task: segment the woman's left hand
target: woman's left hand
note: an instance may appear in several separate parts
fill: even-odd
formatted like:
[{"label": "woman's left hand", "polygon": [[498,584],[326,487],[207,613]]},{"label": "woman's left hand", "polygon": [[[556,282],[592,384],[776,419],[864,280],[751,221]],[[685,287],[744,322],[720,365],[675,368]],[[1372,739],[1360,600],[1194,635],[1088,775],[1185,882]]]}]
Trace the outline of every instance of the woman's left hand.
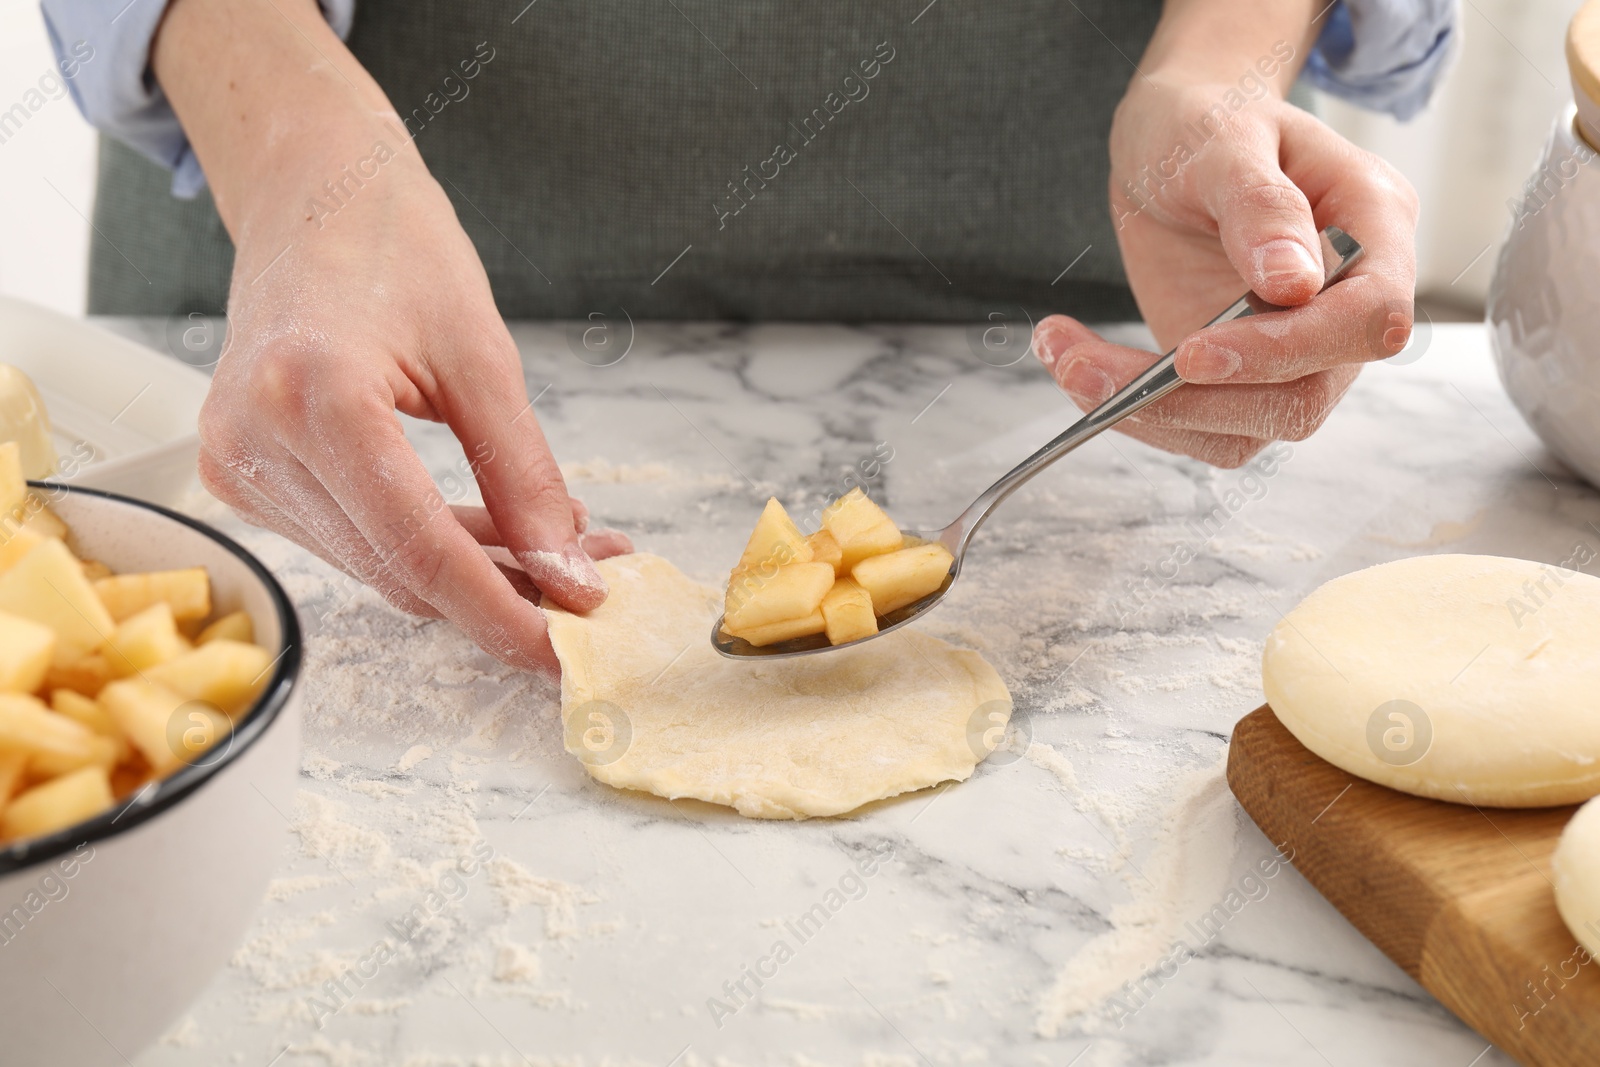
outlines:
[{"label": "woman's left hand", "polygon": [[[1352,145],[1314,117],[1269,93],[1249,101],[1234,84],[1178,85],[1136,76],[1116,114],[1111,135],[1113,217],[1129,281],[1141,311],[1163,351],[1180,341],[1175,368],[1190,384],[1117,426],[1149,445],[1237,468],[1273,439],[1302,440],[1318,428],[1367,362],[1397,354],[1408,341],[1413,320],[1417,199],[1408,182],[1383,160]],[[1071,317],[1050,316],[1035,331],[1035,352],[1079,406],[1087,411],[1150,366],[1154,354],[1108,343]],[[1338,225],[1364,246],[1364,256],[1346,278],[1319,296],[1323,278],[1319,229]],[[1247,289],[1287,309],[1199,329]],[[1231,111],[1228,101],[1247,100]]]}]

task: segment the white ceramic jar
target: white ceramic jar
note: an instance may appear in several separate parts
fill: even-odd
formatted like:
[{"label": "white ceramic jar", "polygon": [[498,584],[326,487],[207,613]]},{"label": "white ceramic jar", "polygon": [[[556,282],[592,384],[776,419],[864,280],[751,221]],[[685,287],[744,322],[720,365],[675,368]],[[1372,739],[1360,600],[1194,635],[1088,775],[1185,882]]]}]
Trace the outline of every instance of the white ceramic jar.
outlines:
[{"label": "white ceramic jar", "polygon": [[1600,81],[1594,73],[1600,58],[1600,2],[1590,2],[1576,17],[1569,32],[1567,53],[1575,90],[1575,102],[1555,121],[1536,170],[1510,205],[1514,220],[1499,254],[1487,304],[1487,322],[1500,376],[1511,399],[1552,453],[1589,482],[1600,487],[1600,155],[1593,146],[1600,143]]}]

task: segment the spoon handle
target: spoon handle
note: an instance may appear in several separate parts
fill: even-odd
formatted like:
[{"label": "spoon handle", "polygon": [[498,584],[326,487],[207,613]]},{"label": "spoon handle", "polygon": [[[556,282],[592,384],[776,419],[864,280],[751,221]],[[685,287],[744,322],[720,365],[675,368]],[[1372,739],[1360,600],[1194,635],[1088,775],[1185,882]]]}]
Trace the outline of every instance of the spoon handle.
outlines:
[{"label": "spoon handle", "polygon": [[[1184,382],[1175,370],[1175,347],[1130,383],[995,482],[952,525],[951,532],[958,533],[952,545],[948,536],[942,539],[957,557],[990,512],[1016,489],[1051,463],[1126,417],[1172,392]],[[1325,270],[1324,290],[1344,276],[1362,256],[1362,246],[1342,230],[1329,226],[1322,231],[1322,253]],[[1209,322],[1207,327],[1264,312],[1283,310],[1249,292]]]}]

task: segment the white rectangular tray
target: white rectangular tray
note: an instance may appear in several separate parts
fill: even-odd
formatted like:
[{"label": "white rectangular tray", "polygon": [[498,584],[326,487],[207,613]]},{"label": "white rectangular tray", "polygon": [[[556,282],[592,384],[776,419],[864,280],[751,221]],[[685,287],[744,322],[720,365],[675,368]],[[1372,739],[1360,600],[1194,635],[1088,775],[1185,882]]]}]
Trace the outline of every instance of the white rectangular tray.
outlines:
[{"label": "white rectangular tray", "polygon": [[36,383],[50,415],[57,451],[63,459],[87,453],[91,457],[70,475],[51,479],[112,491],[167,506],[177,506],[194,485],[198,450],[197,421],[210,381],[204,373],[162,354],[84,322],[18,299],[0,297],[0,361],[18,367]]}]

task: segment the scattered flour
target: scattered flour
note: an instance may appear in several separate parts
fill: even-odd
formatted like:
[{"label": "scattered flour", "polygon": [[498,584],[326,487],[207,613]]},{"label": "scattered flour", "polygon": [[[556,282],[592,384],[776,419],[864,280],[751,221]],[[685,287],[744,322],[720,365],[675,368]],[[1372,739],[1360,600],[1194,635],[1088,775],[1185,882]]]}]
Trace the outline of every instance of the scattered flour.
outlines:
[{"label": "scattered flour", "polygon": [[342,765],[340,762],[315,753],[308,752],[302,760],[302,771],[311,778],[322,781],[330,781]]},{"label": "scattered flour", "polygon": [[414,790],[385,780],[351,777],[338,782],[347,791],[380,800],[413,795]]},{"label": "scattered flour", "polygon": [[635,484],[649,482],[668,482],[676,480],[672,468],[663,463],[629,464],[614,464],[601,457],[583,462],[570,462],[559,464],[563,479],[569,483],[578,482],[622,484]]},{"label": "scattered flour", "polygon": [[507,911],[514,915],[527,906],[538,906],[544,909],[546,936],[554,939],[572,937],[579,933],[575,913],[577,904],[593,903],[596,899],[577,886],[558,880],[537,876],[515,861],[502,856],[494,859],[489,865],[490,879]]},{"label": "scattered flour", "polygon": [[497,948],[492,975],[494,981],[505,984],[529,984],[539,981],[543,968],[538,955],[527,946],[512,942],[504,942]]},{"label": "scattered flour", "polygon": [[838,1009],[828,1005],[816,1004],[778,997],[766,996],[760,1002],[765,1009],[786,1013],[801,1021],[824,1021]]},{"label": "scattered flour", "polygon": [[[1187,775],[1179,784],[1178,797],[1159,819],[1154,849],[1136,870],[1140,877],[1130,880],[1132,898],[1114,907],[1109,916],[1111,928],[1093,938],[1063,965],[1053,986],[1037,1000],[1036,1032],[1049,1039],[1059,1035],[1065,1022],[1098,1009],[1129,982],[1157,966],[1172,951],[1186,925],[1211,909],[1225,895],[1237,846],[1238,810],[1226,783],[1222,761]],[[1053,759],[1045,756],[1045,764],[1062,776]]]},{"label": "scattered flour", "polygon": [[315,891],[338,882],[337,877],[316,875],[304,875],[274,879],[268,884],[267,899],[274,902],[281,902],[302,894]]},{"label": "scattered flour", "polygon": [[390,841],[383,832],[345,819],[348,808],[322,794],[301,789],[296,796],[296,817],[292,825],[306,852],[328,862],[348,877],[354,870],[377,874],[389,862],[392,852]]},{"label": "scattered flour", "polygon": [[568,483],[619,484],[670,483],[678,487],[687,485],[738,490],[747,488],[742,481],[721,473],[682,473],[660,462],[637,464],[615,464],[601,458],[586,461],[561,463],[560,468],[563,477]]},{"label": "scattered flour", "polygon": [[200,1043],[200,1029],[198,1023],[192,1015],[186,1015],[161,1039],[164,1044],[180,1048],[194,1048]]},{"label": "scattered flour", "polygon": [[1084,815],[1097,817],[1101,825],[1112,833],[1115,854],[1109,868],[1118,870],[1128,860],[1133,848],[1127,829],[1130,812],[1109,794],[1089,791],[1082,786],[1073,765],[1054,748],[1041,742],[1032,742],[1024,752],[1029,761],[1053,774],[1074,807]]},{"label": "scattered flour", "polygon": [[[349,804],[302,792],[293,824],[306,854],[333,864],[333,873],[281,879],[271,889],[275,902],[353,879],[360,895],[341,912],[288,922],[263,918],[234,959],[290,1020],[306,995],[357,962],[367,945],[340,954],[321,947],[332,925],[365,911],[383,920],[412,906],[451,861],[481,839],[476,804],[493,802],[491,778],[481,794],[467,771],[476,763],[562,756],[554,682],[504,668],[447,624],[405,617],[363,588],[345,589],[331,570],[264,536],[250,541],[309,616],[332,607],[337,614],[309,625],[306,676],[318,682],[306,709],[308,732],[351,763],[313,754],[303,771]],[[1041,570],[1025,524],[1012,531],[1014,546],[983,561],[990,575],[954,593],[957,609],[929,621],[931,631],[988,654],[1034,715],[1110,716],[1158,700],[1203,706],[1202,692],[1241,713],[1259,675],[1259,641],[1193,634],[1195,620],[1241,621],[1234,633],[1252,633],[1264,609],[1258,591],[1215,561],[1235,546],[1217,544],[1151,601],[1114,625],[1104,571],[1126,572],[1130,560],[1159,559],[1175,523],[1144,527],[1130,543],[1127,527],[1111,523],[1076,538],[1073,557]],[[1126,882],[1130,897],[1109,914],[1110,929],[1081,946],[1047,991],[1029,990],[1040,1034],[1055,1035],[1068,1020],[1092,1011],[1167,953],[1183,925],[1224,893],[1234,842],[1234,809],[1217,768],[1186,783],[1147,856],[1135,850],[1155,812],[1118,796],[1087,789],[1062,751],[1085,749],[1069,738],[1052,747],[1035,741],[1025,753],[1107,839],[1109,856],[1074,847],[1064,854]],[[473,912],[471,968],[461,986],[473,994],[525,998],[541,1006],[572,1005],[570,991],[544,987],[546,967],[535,946],[508,941],[509,918],[537,905],[543,912],[543,936],[559,943],[621,926],[580,922],[581,908],[598,900],[581,886],[542,876],[501,854],[471,884],[464,906],[495,910],[493,921]],[[319,1036],[293,1051],[333,1067],[584,1067],[590,1060],[514,1054],[461,1057],[423,1051],[395,1060]],[[747,490],[735,477],[678,472],[663,464],[618,465],[596,460],[562,466],[568,482]],[[405,774],[431,759],[428,777],[395,782],[363,777],[365,745],[376,738],[382,762]],[[826,1018],[826,1006],[768,999],[768,1008],[810,1021]],[[1096,748],[1154,755],[1146,743],[1108,729]],[[352,1002],[351,1013],[385,1013],[409,1001],[363,996]],[[1251,559],[1268,538],[1245,524],[1231,531],[1248,541],[1236,554]],[[866,1054],[861,1067],[913,1067],[915,1056]],[[420,1003],[450,990],[436,979],[406,987]],[[927,978],[938,987],[956,982],[944,960],[928,960]],[[677,1067],[736,1067],[690,1051]],[[959,940],[954,933],[912,931],[911,936],[935,946]],[[462,962],[458,946],[427,961],[441,966]],[[1002,525],[986,532],[987,545],[1008,535]],[[440,936],[461,937],[461,923]],[[795,1067],[816,1067],[796,1053]]]},{"label": "scattered flour", "polygon": [[315,1057],[320,1059],[329,1067],[365,1067],[376,1062],[375,1055],[348,1041],[342,1041],[336,1044],[318,1033],[310,1041],[289,1045],[288,1054],[299,1057]]}]

